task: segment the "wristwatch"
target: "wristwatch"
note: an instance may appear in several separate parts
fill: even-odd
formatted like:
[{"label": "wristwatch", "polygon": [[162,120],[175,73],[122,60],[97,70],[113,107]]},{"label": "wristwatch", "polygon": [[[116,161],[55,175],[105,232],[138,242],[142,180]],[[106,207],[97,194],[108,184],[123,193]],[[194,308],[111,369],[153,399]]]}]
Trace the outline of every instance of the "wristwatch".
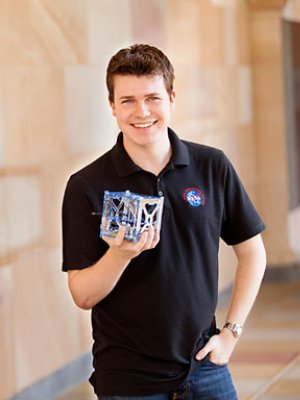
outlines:
[{"label": "wristwatch", "polygon": [[240,338],[243,329],[243,325],[235,323],[227,322],[226,322],[223,327],[224,328],[226,328],[230,330],[235,338]]}]

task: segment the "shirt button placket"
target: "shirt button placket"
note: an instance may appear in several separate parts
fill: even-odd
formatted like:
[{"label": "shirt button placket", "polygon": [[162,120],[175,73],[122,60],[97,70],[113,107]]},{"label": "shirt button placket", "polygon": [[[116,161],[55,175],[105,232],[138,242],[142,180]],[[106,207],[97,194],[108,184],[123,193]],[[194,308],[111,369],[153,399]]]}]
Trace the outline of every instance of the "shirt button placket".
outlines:
[{"label": "shirt button placket", "polygon": [[161,178],[157,178],[157,192],[160,197],[162,197],[164,194],[160,187]]}]

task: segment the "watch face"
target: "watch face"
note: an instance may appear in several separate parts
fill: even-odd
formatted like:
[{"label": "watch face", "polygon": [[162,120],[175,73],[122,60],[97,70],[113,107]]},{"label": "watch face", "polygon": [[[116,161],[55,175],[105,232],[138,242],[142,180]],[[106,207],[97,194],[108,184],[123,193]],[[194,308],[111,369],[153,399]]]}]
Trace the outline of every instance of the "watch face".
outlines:
[{"label": "watch face", "polygon": [[237,338],[239,338],[241,336],[242,332],[242,325],[228,322],[223,326],[226,327],[232,331],[233,335]]},{"label": "watch face", "polygon": [[235,333],[238,338],[240,336],[242,332],[242,328],[240,326],[236,326],[235,329]]}]

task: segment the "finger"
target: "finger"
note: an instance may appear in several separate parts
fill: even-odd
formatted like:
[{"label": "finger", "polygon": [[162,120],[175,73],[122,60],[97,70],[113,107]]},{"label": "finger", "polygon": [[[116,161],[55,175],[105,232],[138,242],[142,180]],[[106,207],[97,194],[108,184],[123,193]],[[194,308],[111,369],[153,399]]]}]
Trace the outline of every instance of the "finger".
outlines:
[{"label": "finger", "polygon": [[212,343],[211,338],[204,347],[197,353],[195,357],[197,360],[201,360],[207,356],[214,348],[213,341]]},{"label": "finger", "polygon": [[150,225],[147,232],[147,238],[145,243],[144,248],[145,249],[151,248],[153,243],[155,232],[154,230],[154,226],[152,225]]},{"label": "finger", "polygon": [[139,241],[137,242],[136,246],[136,250],[137,252],[141,252],[150,248],[153,238],[154,233],[153,231],[153,227],[151,226],[149,226],[148,230],[145,230],[142,234]]},{"label": "finger", "polygon": [[159,243],[160,239],[160,232],[155,229],[154,237],[152,242],[152,246],[151,246],[152,248],[157,247],[155,246]]},{"label": "finger", "polygon": [[114,242],[116,246],[120,246],[123,242],[125,236],[126,230],[126,226],[122,225],[119,230],[116,236],[115,235],[115,239]]},{"label": "finger", "polygon": [[137,252],[141,252],[143,249],[147,240],[148,234],[147,230],[146,232],[145,230],[141,235],[139,240],[135,245],[135,249]]}]

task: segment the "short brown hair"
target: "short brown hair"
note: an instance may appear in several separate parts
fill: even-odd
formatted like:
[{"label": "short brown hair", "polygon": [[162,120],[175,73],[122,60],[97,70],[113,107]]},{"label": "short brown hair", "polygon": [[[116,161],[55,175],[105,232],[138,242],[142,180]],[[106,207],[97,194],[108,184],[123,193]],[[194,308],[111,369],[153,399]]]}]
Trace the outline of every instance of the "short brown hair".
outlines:
[{"label": "short brown hair", "polygon": [[171,63],[165,54],[156,47],[144,44],[136,44],[120,50],[110,59],[106,73],[106,82],[110,101],[114,102],[114,75],[134,75],[138,76],[147,75],[161,75],[164,79],[166,90],[170,96],[173,90],[174,73],[174,69]]}]

